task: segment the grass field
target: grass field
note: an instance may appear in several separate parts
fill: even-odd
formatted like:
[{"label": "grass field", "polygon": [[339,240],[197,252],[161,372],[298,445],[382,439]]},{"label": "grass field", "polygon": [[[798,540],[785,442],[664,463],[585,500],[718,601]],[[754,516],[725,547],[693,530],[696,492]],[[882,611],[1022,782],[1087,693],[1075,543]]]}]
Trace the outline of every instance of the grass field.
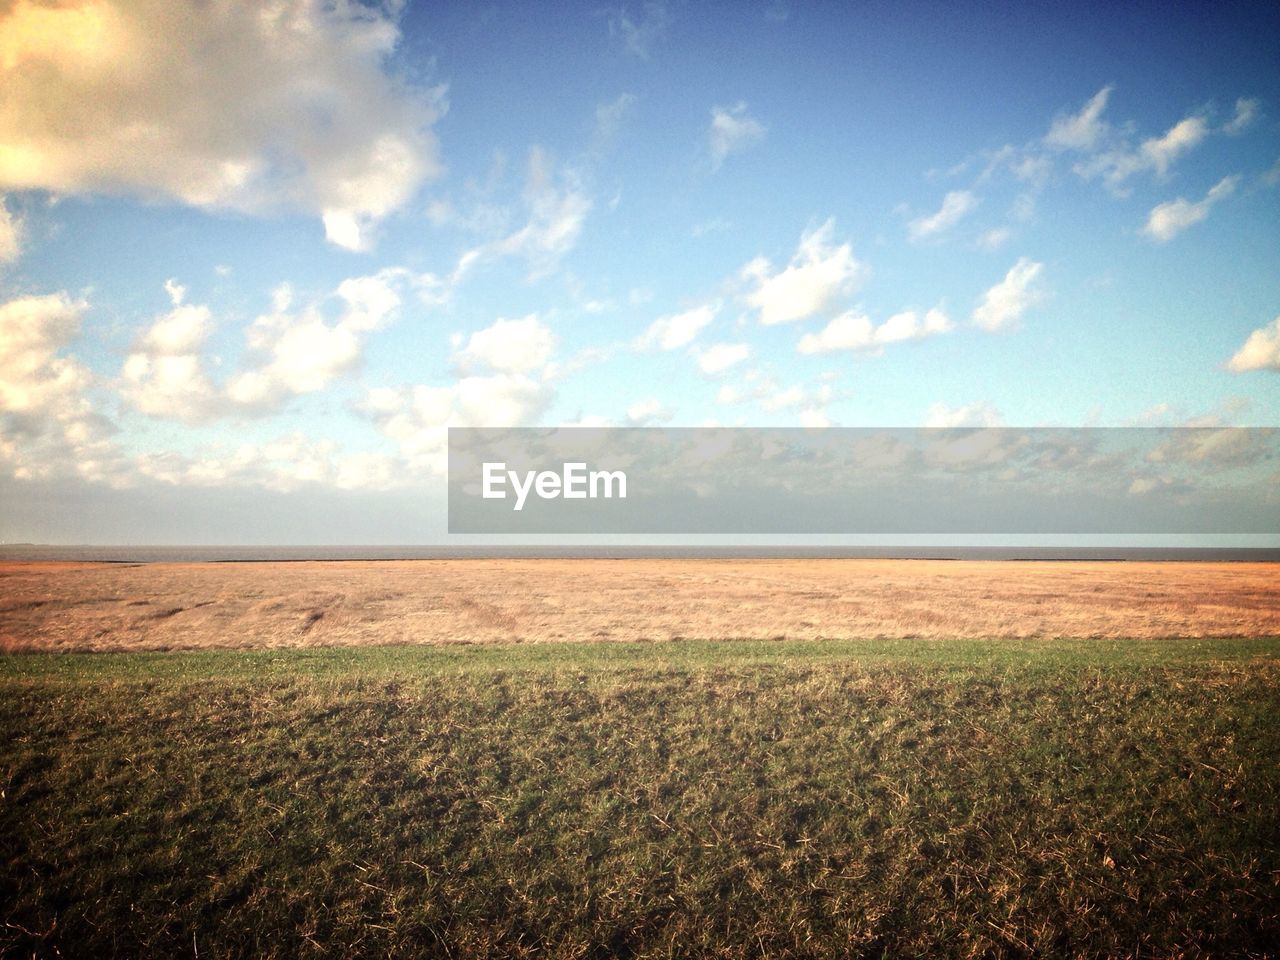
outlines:
[{"label": "grass field", "polygon": [[0,950],[10,956],[423,956],[486,957],[1275,956],[1280,926],[1280,638],[1187,640],[844,640],[421,646],[106,654],[24,654],[0,658]]}]

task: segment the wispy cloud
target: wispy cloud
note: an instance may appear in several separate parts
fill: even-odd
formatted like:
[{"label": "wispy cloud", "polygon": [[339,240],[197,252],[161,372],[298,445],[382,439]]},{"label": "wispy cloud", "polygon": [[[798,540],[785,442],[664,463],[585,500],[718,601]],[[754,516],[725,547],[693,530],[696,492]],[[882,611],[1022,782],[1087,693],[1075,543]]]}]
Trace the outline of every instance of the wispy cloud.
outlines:
[{"label": "wispy cloud", "polygon": [[676,314],[666,315],[655,320],[641,337],[637,338],[636,348],[641,350],[656,349],[666,351],[674,350],[687,345],[693,341],[699,333],[711,323],[719,312],[722,306],[720,300],[712,303],[704,304]]},{"label": "wispy cloud", "polygon": [[558,168],[548,153],[540,145],[530,149],[523,197],[525,223],[510,233],[471,249],[461,255],[449,282],[458,284],[476,267],[494,256],[518,256],[529,262],[531,279],[537,279],[553,271],[576,244],[593,203],[574,170],[568,167]]},{"label": "wispy cloud", "polygon": [[1193,225],[1206,219],[1213,206],[1233,193],[1240,181],[1240,176],[1227,176],[1211,188],[1203,199],[1193,202],[1181,197],[1160,204],[1151,210],[1142,232],[1149,238],[1161,243],[1171,240]]},{"label": "wispy cloud", "polygon": [[1222,132],[1232,136],[1240,134],[1252,126],[1261,113],[1261,103],[1257,98],[1241,98],[1237,99],[1232,119],[1223,125]]},{"label": "wispy cloud", "polygon": [[633,94],[624,92],[611,101],[597,105],[595,113],[595,144],[597,148],[603,147],[615,138],[625,119],[639,99]]},{"label": "wispy cloud", "polygon": [[979,206],[979,198],[971,192],[966,190],[949,191],[944,198],[940,209],[933,214],[915,219],[908,226],[908,232],[911,239],[917,241],[931,238],[949,229]]},{"label": "wispy cloud", "polygon": [[730,154],[738,153],[759,142],[765,137],[766,129],[764,125],[749,114],[746,102],[740,102],[731,108],[713,107],[711,114],[711,121],[708,133],[709,146],[713,169],[719,169]]},{"label": "wispy cloud", "polygon": [[647,60],[655,43],[664,35],[673,20],[666,2],[647,2],[641,6],[638,14],[634,14],[631,8],[624,6],[609,12],[608,24],[610,35],[621,43],[627,51],[638,58]]},{"label": "wispy cloud", "polygon": [[986,291],[981,304],[974,310],[973,321],[975,325],[989,332],[1004,332],[1016,326],[1028,309],[1043,299],[1045,293],[1036,285],[1044,266],[1023,256],[1010,269],[1001,281]]},{"label": "wispy cloud", "polygon": [[1088,151],[1097,146],[1110,128],[1102,116],[1114,87],[1109,85],[1099,90],[1076,114],[1063,114],[1055,118],[1043,141],[1050,147],[1080,151]]},{"label": "wispy cloud", "polygon": [[1190,116],[1181,120],[1162,135],[1145,140],[1135,148],[1122,144],[1110,150],[1099,153],[1077,165],[1076,170],[1080,175],[1089,178],[1100,176],[1111,189],[1121,191],[1126,180],[1141,172],[1153,172],[1160,177],[1166,176],[1174,162],[1200,144],[1209,134],[1209,123],[1201,116]]}]

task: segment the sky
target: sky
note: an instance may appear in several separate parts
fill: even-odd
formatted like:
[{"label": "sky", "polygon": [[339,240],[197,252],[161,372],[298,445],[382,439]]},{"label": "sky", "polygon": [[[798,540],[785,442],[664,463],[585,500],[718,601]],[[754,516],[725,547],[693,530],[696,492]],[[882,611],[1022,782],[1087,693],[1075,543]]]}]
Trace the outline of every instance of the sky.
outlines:
[{"label": "sky", "polygon": [[443,540],[447,426],[1276,426],[1280,418],[1280,8],[1268,3],[1175,4],[717,3],[408,3],[103,0],[51,3],[0,2],[0,540],[71,543],[423,543]]}]

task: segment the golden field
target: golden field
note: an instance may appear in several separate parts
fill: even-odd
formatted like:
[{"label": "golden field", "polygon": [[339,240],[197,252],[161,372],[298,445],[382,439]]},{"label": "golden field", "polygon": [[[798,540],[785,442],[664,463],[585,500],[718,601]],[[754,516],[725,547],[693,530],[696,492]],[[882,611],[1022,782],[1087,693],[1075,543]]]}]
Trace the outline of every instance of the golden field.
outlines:
[{"label": "golden field", "polygon": [[1081,638],[1244,637],[1280,635],[1280,565],[1264,563],[797,559],[463,559],[455,560],[120,564],[11,562],[0,564],[0,650],[99,651],[360,645],[575,641],[661,641],[674,639],[981,638],[1077,637]]}]

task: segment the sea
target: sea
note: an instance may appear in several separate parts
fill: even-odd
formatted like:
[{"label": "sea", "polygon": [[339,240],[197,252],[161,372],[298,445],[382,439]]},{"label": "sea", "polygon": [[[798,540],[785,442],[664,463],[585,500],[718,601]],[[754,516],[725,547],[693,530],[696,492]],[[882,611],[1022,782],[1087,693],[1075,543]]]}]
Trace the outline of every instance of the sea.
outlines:
[{"label": "sea", "polygon": [[280,546],[72,545],[0,544],[0,561],[63,561],[136,563],[438,560],[568,558],[599,559],[908,559],[1019,561],[1071,561],[1280,562],[1280,547],[1121,547],[951,546],[799,546],[538,545],[398,546],[376,545]]}]

